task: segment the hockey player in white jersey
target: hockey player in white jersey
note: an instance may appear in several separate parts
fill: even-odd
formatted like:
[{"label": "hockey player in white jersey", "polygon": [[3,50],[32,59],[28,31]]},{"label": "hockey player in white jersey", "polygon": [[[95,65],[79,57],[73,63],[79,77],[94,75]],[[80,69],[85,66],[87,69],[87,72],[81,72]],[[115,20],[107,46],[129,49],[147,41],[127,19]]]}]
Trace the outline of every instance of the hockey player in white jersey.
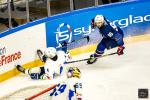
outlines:
[{"label": "hockey player in white jersey", "polygon": [[57,50],[53,47],[51,47],[47,48],[44,52],[44,54],[41,50],[37,50],[37,53],[41,61],[45,63],[43,67],[38,67],[26,69],[24,68],[20,65],[18,65],[16,66],[17,70],[25,74],[28,74],[31,78],[32,79],[52,79],[56,77],[54,76],[62,75],[63,71],[63,67],[65,62],[66,62],[67,59],[70,59],[70,55],[61,50],[55,51]]},{"label": "hockey player in white jersey", "polygon": [[58,84],[57,85],[54,89],[50,91],[51,100],[82,100],[82,85],[81,78],[81,74],[80,70],[76,67],[69,67],[68,71],[67,72],[67,80],[65,80],[65,81]]}]

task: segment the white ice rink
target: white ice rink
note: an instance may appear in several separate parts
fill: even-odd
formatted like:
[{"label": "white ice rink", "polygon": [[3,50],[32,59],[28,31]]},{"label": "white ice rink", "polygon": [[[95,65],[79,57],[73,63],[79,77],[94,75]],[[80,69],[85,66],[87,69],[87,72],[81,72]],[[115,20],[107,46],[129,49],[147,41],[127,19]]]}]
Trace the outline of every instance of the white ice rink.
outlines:
[{"label": "white ice rink", "polygon": [[[108,57],[99,58],[97,62],[91,65],[87,65],[86,62],[80,62],[71,64],[72,67],[74,65],[77,66],[81,69],[83,82],[83,100],[150,100],[150,97],[146,99],[139,99],[138,96],[138,89],[141,88],[146,88],[150,90],[150,41],[144,41],[146,42],[141,42],[129,44],[126,45],[125,54],[121,56],[116,55],[106,56]],[[35,81],[31,80],[28,76],[21,74],[17,76],[0,84],[0,97],[3,100],[24,100],[25,97],[28,97],[29,94],[35,94],[36,91],[41,90],[40,87],[35,87],[35,88],[32,86],[40,86],[42,84],[46,84],[49,82],[39,81]],[[17,90],[19,90],[20,91],[15,93],[13,92]],[[6,96],[7,94],[7,98],[2,98],[2,97]],[[31,89],[27,91],[24,90],[27,89]],[[108,52],[112,52],[114,51],[110,51]]]}]

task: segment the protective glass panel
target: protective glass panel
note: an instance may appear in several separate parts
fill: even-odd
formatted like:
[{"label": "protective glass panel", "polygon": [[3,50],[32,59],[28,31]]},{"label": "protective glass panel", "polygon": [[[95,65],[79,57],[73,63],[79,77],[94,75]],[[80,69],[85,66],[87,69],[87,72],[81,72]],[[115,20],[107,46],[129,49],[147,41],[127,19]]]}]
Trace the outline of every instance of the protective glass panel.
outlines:
[{"label": "protective glass panel", "polygon": [[9,27],[9,22],[8,17],[9,19],[8,14],[8,4],[3,2],[0,2],[0,33],[3,31],[7,30]]},{"label": "protective glass panel", "polygon": [[30,21],[31,21],[43,18],[48,16],[47,11],[47,0],[29,0],[29,9]]},{"label": "protective glass panel", "polygon": [[10,4],[11,14],[11,19],[12,27],[16,27],[23,24],[27,22],[26,9],[26,4],[25,0],[10,0]]},{"label": "protective glass panel", "polygon": [[84,8],[88,7],[95,6],[95,0],[73,0],[74,4],[74,8],[75,10],[78,9]]},{"label": "protective glass panel", "polygon": [[52,15],[56,14],[70,11],[70,0],[50,0],[50,7],[51,15]]}]

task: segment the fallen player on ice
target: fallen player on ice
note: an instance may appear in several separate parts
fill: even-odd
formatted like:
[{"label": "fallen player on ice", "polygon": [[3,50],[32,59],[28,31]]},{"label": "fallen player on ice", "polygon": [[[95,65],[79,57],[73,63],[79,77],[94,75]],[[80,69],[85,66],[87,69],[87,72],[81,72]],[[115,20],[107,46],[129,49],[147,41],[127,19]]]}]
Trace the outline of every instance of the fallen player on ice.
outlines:
[{"label": "fallen player on ice", "polygon": [[64,64],[68,59],[71,59],[71,57],[68,52],[65,53],[64,51],[60,50],[56,51],[56,49],[54,47],[51,47],[47,48],[44,52],[44,54],[41,50],[37,50],[37,53],[41,61],[44,62],[44,66],[40,67],[30,68],[26,69],[21,66],[22,65],[18,65],[16,66],[17,70],[21,72],[30,76],[32,80],[33,79],[37,79],[35,80],[42,79],[51,79],[55,78],[55,77],[63,74]]}]

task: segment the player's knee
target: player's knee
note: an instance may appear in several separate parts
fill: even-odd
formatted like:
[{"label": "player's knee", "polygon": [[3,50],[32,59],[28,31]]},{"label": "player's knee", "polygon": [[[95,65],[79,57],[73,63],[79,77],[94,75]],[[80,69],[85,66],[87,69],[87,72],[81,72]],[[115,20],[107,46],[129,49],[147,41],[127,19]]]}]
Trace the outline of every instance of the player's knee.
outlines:
[{"label": "player's knee", "polygon": [[120,36],[120,37],[115,38],[116,43],[117,41],[118,46],[123,46],[124,44],[123,37]]},{"label": "player's knee", "polygon": [[120,39],[120,40],[117,41],[118,46],[123,46],[124,45],[124,41]]},{"label": "player's knee", "polygon": [[101,44],[98,44],[96,51],[97,53],[102,52],[106,49],[106,45],[103,43],[99,43]]},{"label": "player's knee", "polygon": [[100,50],[96,50],[95,54],[93,55],[96,57],[100,56],[105,52],[102,50],[98,51]]}]

